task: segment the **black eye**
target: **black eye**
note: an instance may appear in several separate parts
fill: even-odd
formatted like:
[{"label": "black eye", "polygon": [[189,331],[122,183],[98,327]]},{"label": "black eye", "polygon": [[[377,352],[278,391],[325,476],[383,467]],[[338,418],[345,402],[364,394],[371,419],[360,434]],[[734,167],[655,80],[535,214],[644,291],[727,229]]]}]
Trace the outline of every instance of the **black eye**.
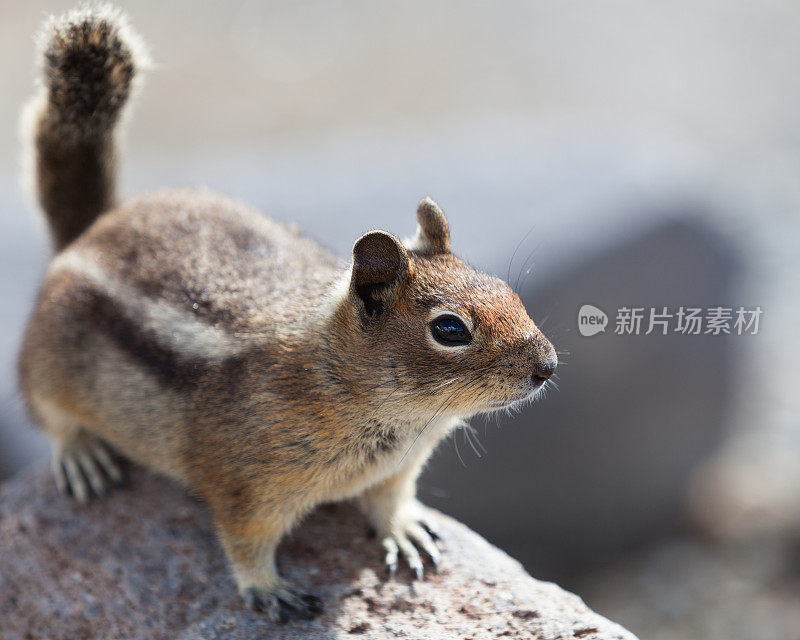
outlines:
[{"label": "black eye", "polygon": [[453,316],[440,316],[431,323],[432,336],[440,343],[447,346],[456,346],[469,344],[471,341],[471,335],[469,331],[459,319]]}]

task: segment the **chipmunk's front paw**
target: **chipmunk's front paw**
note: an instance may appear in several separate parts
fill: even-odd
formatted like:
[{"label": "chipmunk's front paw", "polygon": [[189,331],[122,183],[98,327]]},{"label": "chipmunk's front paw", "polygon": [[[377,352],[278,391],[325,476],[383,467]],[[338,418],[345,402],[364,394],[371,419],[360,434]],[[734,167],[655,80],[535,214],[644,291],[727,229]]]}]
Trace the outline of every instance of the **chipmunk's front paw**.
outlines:
[{"label": "chipmunk's front paw", "polygon": [[93,494],[99,497],[105,494],[108,483],[119,484],[122,480],[122,472],[106,447],[101,440],[87,433],[83,432],[66,442],[61,443],[54,449],[52,463],[53,471],[58,489],[61,493],[70,494],[81,503],[86,503]]},{"label": "chipmunk's front paw", "polygon": [[245,601],[249,609],[266,614],[274,623],[285,623],[293,619],[302,620],[310,620],[323,612],[322,599],[310,594],[301,594],[291,587],[287,586],[282,586],[272,589],[267,589],[253,586],[247,589],[244,594]]},{"label": "chipmunk's front paw", "polygon": [[386,553],[385,562],[392,576],[396,573],[398,565],[398,555],[401,554],[415,575],[417,579],[422,580],[424,576],[423,561],[417,547],[421,548],[430,558],[434,568],[437,568],[440,560],[441,554],[436,542],[440,537],[423,518],[408,519],[396,526],[387,534],[382,537],[381,543]]}]

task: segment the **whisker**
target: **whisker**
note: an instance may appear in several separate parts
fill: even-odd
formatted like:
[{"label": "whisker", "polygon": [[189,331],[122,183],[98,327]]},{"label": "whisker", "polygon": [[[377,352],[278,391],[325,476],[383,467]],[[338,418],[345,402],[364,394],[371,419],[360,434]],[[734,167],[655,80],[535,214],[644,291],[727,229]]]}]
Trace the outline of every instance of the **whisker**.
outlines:
[{"label": "whisker", "polygon": [[468,467],[467,466],[462,457],[459,450],[457,442],[457,438],[459,431],[460,430],[456,430],[454,434],[453,440],[454,444],[454,448],[456,452],[458,458],[464,468]]},{"label": "whisker", "polygon": [[470,424],[465,422],[463,425],[464,429],[469,432],[470,438],[477,446],[481,450],[483,454],[487,454],[488,452],[481,442],[478,435],[477,430]]},{"label": "whisker", "polygon": [[534,230],[536,224],[534,223],[527,232],[522,238],[517,245],[513,253],[509,262],[507,273],[506,283],[510,283],[510,274],[513,262],[517,253],[523,244]]},{"label": "whisker", "polygon": [[540,329],[540,330],[544,331],[546,322],[548,321],[552,314],[552,310],[550,310],[545,316],[542,320],[537,323]]},{"label": "whisker", "polygon": [[399,388],[400,387],[397,387],[389,393],[380,403],[375,409],[374,411],[376,412],[381,409],[392,396],[395,392],[396,393]]},{"label": "whisker", "polygon": [[[474,433],[469,425],[465,423],[461,426],[464,433],[465,439],[470,445],[473,450],[475,454],[478,458],[482,458],[482,454],[476,447],[473,437],[476,441],[477,437]],[[480,442],[478,439],[478,443],[480,446]]]},{"label": "whisker", "polygon": [[452,399],[459,389],[456,389],[441,403],[433,415],[426,423],[414,439],[400,460],[398,466],[403,462],[405,458],[427,428],[439,414],[447,403]]},{"label": "whisker", "polygon": [[[477,375],[491,367],[486,366],[478,369],[472,372],[470,378],[466,383],[460,384],[451,392],[439,406],[430,419],[426,423],[414,439],[398,463],[399,467],[421,436],[427,429],[430,424],[439,416],[441,412],[447,408],[457,393],[465,389],[470,384],[474,382],[473,378],[477,379]],[[464,378],[471,374],[465,374]]]},{"label": "whisker", "polygon": [[354,397],[359,397],[375,391],[383,387],[386,387],[390,385],[395,385],[398,383],[394,379],[379,383],[379,384],[368,387],[359,392],[353,392],[350,394]]},{"label": "whisker", "polygon": [[410,392],[406,392],[399,395],[403,396],[416,395],[427,392],[432,392],[463,378],[467,374],[464,374],[440,384],[430,389],[424,389],[416,391]]},{"label": "whisker", "polygon": [[[522,273],[529,261],[535,254],[541,246],[541,242],[537,242],[537,243],[533,248],[526,258],[521,267],[515,282],[514,290],[518,290]],[[529,275],[535,264],[536,263],[532,263],[530,268],[528,272]]]}]

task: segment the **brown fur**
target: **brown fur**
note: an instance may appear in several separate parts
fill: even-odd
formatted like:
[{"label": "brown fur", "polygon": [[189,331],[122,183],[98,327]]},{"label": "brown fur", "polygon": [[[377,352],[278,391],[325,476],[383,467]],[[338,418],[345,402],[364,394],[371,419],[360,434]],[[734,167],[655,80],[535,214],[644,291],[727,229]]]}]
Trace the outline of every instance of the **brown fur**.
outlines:
[{"label": "brown fur", "polygon": [[[55,258],[46,276],[24,340],[20,363],[21,388],[34,416],[54,440],[57,477],[85,498],[84,475],[100,484],[88,455],[105,443],[137,462],[183,481],[203,496],[208,503],[242,591],[251,606],[275,617],[314,615],[319,603],[298,594],[275,571],[274,550],[282,535],[307,511],[321,502],[355,497],[381,536],[390,564],[398,549],[419,574],[422,566],[411,539],[436,559],[436,546],[420,527],[414,492],[416,478],[437,442],[465,417],[530,397],[539,377],[546,378],[555,366],[554,349],[532,322],[518,298],[504,282],[477,272],[450,253],[449,231],[442,211],[428,198],[419,205],[417,238],[406,247],[391,234],[375,230],[356,241],[351,262],[346,264],[308,239],[241,204],[206,191],[156,192],[104,213]],[[472,344],[455,349],[435,343],[429,323],[438,308],[460,316],[472,325]],[[90,217],[66,207],[50,214],[57,238],[66,239],[60,229],[85,227]],[[75,177],[60,172],[54,183]]]},{"label": "brown fur", "polygon": [[114,177],[116,160],[114,150],[114,127],[129,96],[136,73],[146,62],[146,56],[135,35],[131,33],[119,12],[107,7],[77,9],[61,19],[50,19],[40,34],[42,67],[39,91],[28,106],[27,120],[33,155],[30,161],[34,166],[35,186],[40,205],[47,216],[55,249],[61,249],[79,235],[100,214],[115,204]]}]

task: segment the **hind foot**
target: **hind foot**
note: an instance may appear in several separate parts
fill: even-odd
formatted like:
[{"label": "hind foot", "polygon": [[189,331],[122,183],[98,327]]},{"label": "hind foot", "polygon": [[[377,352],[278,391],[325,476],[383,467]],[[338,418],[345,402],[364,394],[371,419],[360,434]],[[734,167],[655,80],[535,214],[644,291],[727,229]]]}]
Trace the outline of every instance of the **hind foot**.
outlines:
[{"label": "hind foot", "polygon": [[105,444],[98,438],[85,432],[81,432],[70,440],[55,446],[53,453],[52,466],[58,491],[63,494],[71,494],[79,503],[86,503],[94,495],[99,497],[104,495],[109,484],[120,484],[123,477],[120,469]]},{"label": "hind foot", "polygon": [[300,593],[288,584],[284,583],[273,589],[265,589],[257,587],[249,587],[243,596],[249,609],[266,614],[272,621],[281,624],[293,620],[310,620],[322,613],[323,608],[321,599],[313,595]]}]

